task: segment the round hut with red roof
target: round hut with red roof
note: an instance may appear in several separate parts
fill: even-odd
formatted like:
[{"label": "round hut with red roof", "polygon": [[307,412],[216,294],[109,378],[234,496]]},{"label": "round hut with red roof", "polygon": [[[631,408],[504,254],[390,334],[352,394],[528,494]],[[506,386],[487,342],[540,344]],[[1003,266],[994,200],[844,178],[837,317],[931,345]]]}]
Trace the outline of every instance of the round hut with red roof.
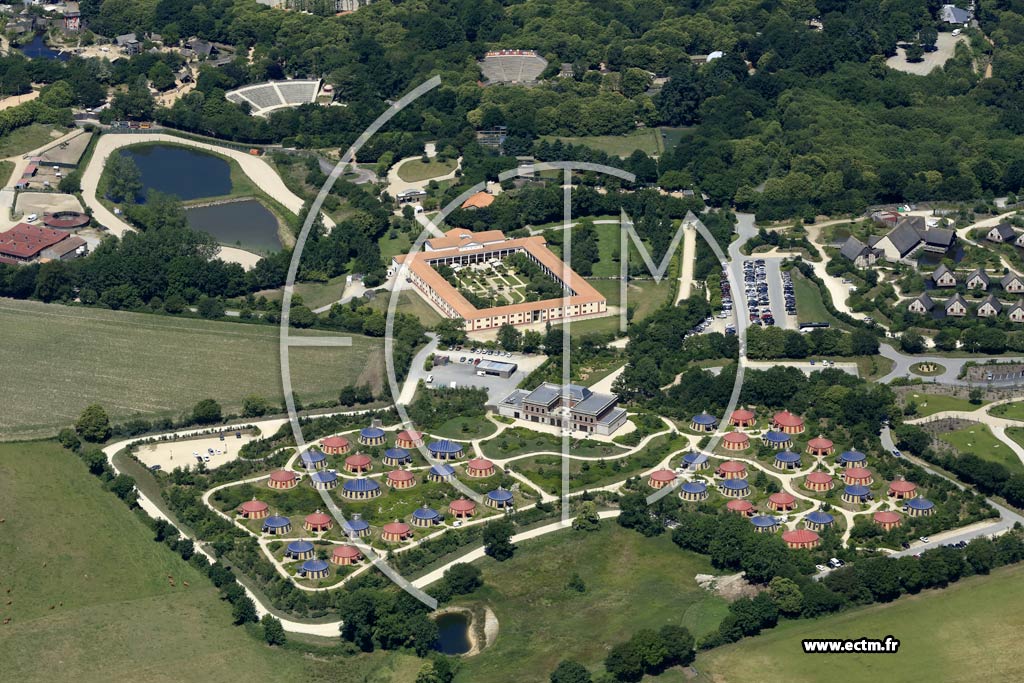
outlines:
[{"label": "round hut with red roof", "polygon": [[416,483],[414,474],[407,470],[393,470],[388,472],[386,482],[388,487],[395,489],[403,489],[412,488]]},{"label": "round hut with red roof", "polygon": [[318,510],[314,513],[306,516],[302,527],[306,530],[315,533],[319,533],[331,529],[333,525],[333,520],[329,515]]},{"label": "round hut with red roof", "polygon": [[775,511],[783,512],[795,509],[796,505],[796,500],[794,496],[786,492],[778,492],[769,496],[768,503],[768,507]]},{"label": "round hut with red roof", "polygon": [[818,437],[809,440],[807,446],[808,451],[811,455],[820,457],[825,456],[832,455],[835,451],[834,443],[830,440],[819,435]]},{"label": "round hut with red roof", "polygon": [[854,467],[843,470],[843,475],[845,483],[849,485],[857,485],[868,486],[873,483],[873,475],[869,469],[861,467]]},{"label": "round hut with red roof", "polygon": [[357,453],[347,457],[344,462],[344,469],[348,472],[358,474],[369,472],[372,470],[372,460],[368,455],[361,453]]},{"label": "round hut with red roof", "polygon": [[745,479],[747,476],[747,468],[743,463],[736,461],[730,460],[721,463],[716,470],[717,475],[725,479]]},{"label": "round hut with red roof", "polygon": [[297,475],[293,472],[289,470],[276,470],[269,475],[268,484],[270,488],[279,489],[290,489],[295,487],[298,483]]},{"label": "round hut with red roof", "polygon": [[466,469],[466,476],[473,478],[486,478],[494,475],[496,470],[493,462],[485,458],[476,458],[467,462]]},{"label": "round hut with red roof", "polygon": [[238,509],[239,515],[245,519],[263,519],[269,516],[269,507],[267,503],[253,498],[252,500],[246,501],[241,504]]},{"label": "round hut with red roof", "polygon": [[414,430],[406,430],[399,432],[396,438],[396,446],[400,448],[410,449],[417,448],[423,445],[423,434]]},{"label": "round hut with red roof", "polygon": [[397,520],[394,522],[385,524],[382,529],[381,539],[387,542],[400,542],[411,538],[413,534],[410,526],[403,522]]},{"label": "round hut with red roof", "polygon": [[888,495],[898,499],[910,499],[916,496],[917,492],[917,486],[915,483],[901,479],[890,483],[888,490]]},{"label": "round hut with red roof", "polygon": [[898,512],[890,511],[879,511],[873,514],[873,521],[885,531],[889,531],[900,526],[902,522],[902,517]]},{"label": "round hut with red roof", "polygon": [[739,408],[741,409],[734,410],[730,417],[730,424],[738,428],[744,428],[753,427],[756,422],[756,417],[754,412],[745,408]]},{"label": "round hut with red roof", "polygon": [[330,561],[333,564],[343,566],[357,564],[364,558],[361,552],[357,547],[350,545],[338,545],[333,549]]},{"label": "round hut with red roof", "polygon": [[470,518],[474,516],[476,508],[476,503],[472,500],[461,498],[452,501],[449,505],[449,512],[455,519]]},{"label": "round hut with red roof", "polygon": [[814,531],[807,529],[798,529],[796,530],[790,530],[783,532],[782,539],[790,549],[812,549],[816,547],[820,544],[820,535]]},{"label": "round hut with red roof", "polygon": [[822,471],[815,471],[809,473],[806,477],[804,483],[805,488],[812,491],[823,492],[834,489],[835,483],[834,478],[829,473]]},{"label": "round hut with red roof", "polygon": [[728,510],[748,517],[753,515],[755,511],[753,504],[747,500],[730,500],[726,506]]},{"label": "round hut with red roof", "polygon": [[673,483],[676,478],[675,474],[672,470],[664,469],[660,469],[651,473],[649,477],[648,483],[651,488],[660,489]]},{"label": "round hut with red roof", "polygon": [[750,440],[747,434],[740,432],[728,432],[722,438],[722,444],[724,449],[734,451],[741,451],[747,449],[750,445]]},{"label": "round hut with red roof", "polygon": [[788,411],[782,411],[777,413],[773,417],[772,424],[774,428],[786,434],[798,434],[803,433],[805,429],[804,422],[802,418]]},{"label": "round hut with red roof", "polygon": [[350,440],[342,436],[330,436],[322,440],[321,445],[321,450],[328,455],[343,455],[349,452],[351,448]]}]

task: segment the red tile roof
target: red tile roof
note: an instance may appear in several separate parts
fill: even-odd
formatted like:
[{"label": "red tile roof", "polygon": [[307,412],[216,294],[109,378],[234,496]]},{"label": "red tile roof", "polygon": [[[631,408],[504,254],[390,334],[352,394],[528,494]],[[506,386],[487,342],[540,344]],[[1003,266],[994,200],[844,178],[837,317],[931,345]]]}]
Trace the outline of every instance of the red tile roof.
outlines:
[{"label": "red tile roof", "polygon": [[9,230],[0,234],[0,254],[22,260],[33,258],[41,251],[67,238],[68,232],[37,227],[24,223],[19,223]]}]

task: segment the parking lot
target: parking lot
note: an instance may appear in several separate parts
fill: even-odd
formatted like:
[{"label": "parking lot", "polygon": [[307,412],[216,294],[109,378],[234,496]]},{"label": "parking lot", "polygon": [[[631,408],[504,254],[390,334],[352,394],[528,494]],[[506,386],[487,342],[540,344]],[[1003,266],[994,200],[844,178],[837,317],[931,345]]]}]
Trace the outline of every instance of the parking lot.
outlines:
[{"label": "parking lot", "polygon": [[787,329],[795,327],[796,303],[792,281],[789,273],[783,273],[780,268],[780,260],[776,258],[769,259],[746,259],[743,264],[744,289],[748,305],[750,323],[765,326],[777,326]]},{"label": "parking lot", "polygon": [[[492,351],[490,355],[480,350],[474,353],[471,348],[461,350],[439,351],[435,357],[435,365],[424,377],[427,386],[433,388],[454,386],[480,388],[485,389],[488,393],[488,404],[495,404],[509,394],[525,379],[527,375],[542,364],[545,359],[544,355],[513,353],[509,356],[504,352]],[[483,359],[517,364],[517,370],[507,378],[491,375],[480,375],[473,361]],[[437,356],[448,356],[451,361],[446,364],[437,364]]]}]

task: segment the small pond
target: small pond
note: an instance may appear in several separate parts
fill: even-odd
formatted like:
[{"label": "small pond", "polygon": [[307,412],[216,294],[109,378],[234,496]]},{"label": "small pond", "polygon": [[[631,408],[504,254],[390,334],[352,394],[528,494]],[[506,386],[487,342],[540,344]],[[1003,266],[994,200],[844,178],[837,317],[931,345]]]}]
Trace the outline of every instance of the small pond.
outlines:
[{"label": "small pond", "polygon": [[21,47],[21,52],[25,57],[33,59],[55,59],[61,61],[68,61],[71,56],[67,53],[54,50],[47,45],[42,34],[36,34],[30,42]]},{"label": "small pond", "polygon": [[467,653],[471,648],[469,636],[470,619],[468,614],[460,611],[453,611],[439,615],[435,620],[439,633],[438,641],[434,644],[434,649],[446,655],[457,655]]},{"label": "small pond", "polygon": [[186,209],[186,214],[191,228],[211,234],[219,243],[231,246],[235,246],[260,253],[266,253],[280,250],[282,245],[278,236],[278,222],[276,217],[256,199]]},{"label": "small pond", "polygon": [[140,172],[144,195],[136,200],[144,201],[147,190],[154,190],[175,196],[186,201],[209,197],[223,196],[229,194],[232,188],[229,164],[223,159],[214,155],[178,146],[160,144],[126,147],[120,153],[133,159]]}]

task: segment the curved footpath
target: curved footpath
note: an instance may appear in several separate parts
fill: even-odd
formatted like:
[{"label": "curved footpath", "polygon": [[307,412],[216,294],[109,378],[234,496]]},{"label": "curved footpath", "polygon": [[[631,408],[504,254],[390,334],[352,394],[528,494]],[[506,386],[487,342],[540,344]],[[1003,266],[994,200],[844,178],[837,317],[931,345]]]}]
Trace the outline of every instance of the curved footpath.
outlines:
[{"label": "curved footpath", "polygon": [[[82,173],[81,184],[83,200],[93,211],[94,218],[113,234],[119,236],[135,229],[100,202],[98,196],[98,184],[107,159],[112,152],[122,147],[143,143],[171,143],[211,152],[228,157],[237,162],[244,173],[261,189],[297,216],[303,207],[303,200],[289,190],[280,177],[265,159],[236,150],[172,135],[154,133],[150,134],[102,134],[96,144],[92,158]],[[221,246],[219,255],[223,260],[240,264],[247,269],[254,267],[261,257],[253,253],[235,247]],[[334,222],[324,214],[323,221],[328,228],[333,227]]]}]

